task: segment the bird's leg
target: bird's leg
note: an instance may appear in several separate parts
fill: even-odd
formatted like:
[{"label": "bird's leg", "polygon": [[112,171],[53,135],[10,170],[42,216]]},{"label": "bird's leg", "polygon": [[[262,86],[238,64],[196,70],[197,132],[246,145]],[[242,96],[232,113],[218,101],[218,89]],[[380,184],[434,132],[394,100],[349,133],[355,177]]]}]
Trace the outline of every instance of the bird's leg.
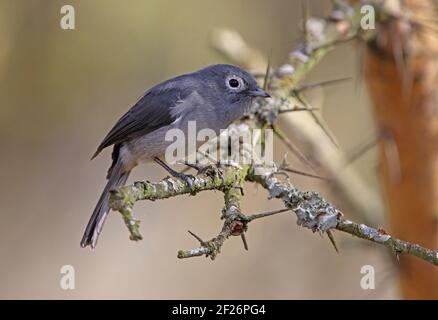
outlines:
[{"label": "bird's leg", "polygon": [[185,182],[188,185],[189,189],[193,191],[193,186],[194,176],[179,172],[176,171],[170,167],[163,161],[160,159],[156,157],[155,156],[154,161],[157,163],[167,171],[170,175],[174,177],[179,178]]},{"label": "bird's leg", "polygon": [[217,166],[218,165],[212,164],[202,165],[198,163],[194,163],[186,161],[180,161],[187,166],[196,170],[197,170],[197,174],[206,174],[207,176],[220,178],[224,184],[224,179],[222,170]]},{"label": "bird's leg", "polygon": [[202,167],[198,165],[188,161],[181,161],[181,164],[183,164],[190,168],[192,168],[196,170],[197,170],[198,174],[203,168]]}]

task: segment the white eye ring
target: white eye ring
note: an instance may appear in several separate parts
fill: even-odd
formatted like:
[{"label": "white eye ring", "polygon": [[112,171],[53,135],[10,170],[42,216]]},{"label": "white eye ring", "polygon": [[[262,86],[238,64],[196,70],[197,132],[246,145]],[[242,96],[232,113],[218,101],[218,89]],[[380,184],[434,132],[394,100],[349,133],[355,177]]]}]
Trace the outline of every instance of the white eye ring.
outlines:
[{"label": "white eye ring", "polygon": [[231,76],[226,79],[226,86],[232,90],[240,90],[242,87],[243,89],[244,84],[243,80],[240,77],[236,76]]}]

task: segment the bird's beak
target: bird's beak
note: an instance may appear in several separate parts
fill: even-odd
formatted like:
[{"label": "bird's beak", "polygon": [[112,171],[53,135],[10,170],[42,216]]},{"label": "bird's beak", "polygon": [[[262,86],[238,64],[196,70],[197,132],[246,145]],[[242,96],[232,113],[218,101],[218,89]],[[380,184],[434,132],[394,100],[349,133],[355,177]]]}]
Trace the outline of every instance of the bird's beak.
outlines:
[{"label": "bird's beak", "polygon": [[260,88],[255,89],[257,90],[253,90],[249,92],[251,96],[256,97],[260,97],[267,98],[272,97],[269,94],[262,89]]}]

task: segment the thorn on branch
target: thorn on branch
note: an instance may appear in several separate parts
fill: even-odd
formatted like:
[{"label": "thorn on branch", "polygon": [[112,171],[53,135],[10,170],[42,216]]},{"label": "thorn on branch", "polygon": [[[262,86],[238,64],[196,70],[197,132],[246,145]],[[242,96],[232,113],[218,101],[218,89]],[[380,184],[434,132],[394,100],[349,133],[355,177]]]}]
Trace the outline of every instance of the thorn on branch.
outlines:
[{"label": "thorn on branch", "polygon": [[241,237],[244,247],[245,250],[248,251],[248,246],[245,234],[243,233],[242,232]]},{"label": "thorn on branch", "polygon": [[367,152],[377,145],[378,141],[374,136],[367,141],[361,145],[354,151],[350,154],[346,156],[346,165],[348,165],[352,163],[361,157]]},{"label": "thorn on branch", "polygon": [[265,212],[263,213],[255,214],[248,216],[248,222],[250,222],[254,220],[270,216],[285,212],[292,210],[289,208],[284,208],[286,209],[281,209],[273,211]]},{"label": "thorn on branch", "polygon": [[327,230],[327,232],[326,232],[329,239],[335,250],[338,254],[340,253],[337,245],[333,234],[331,230]]},{"label": "thorn on branch", "polygon": [[269,57],[268,62],[265,75],[264,78],[263,85],[262,89],[266,91],[268,87],[269,83],[269,78],[271,70],[271,60]]},{"label": "thorn on branch", "polygon": [[205,242],[198,236],[189,230],[188,229],[188,233],[194,237],[194,238],[198,240],[201,245],[205,245]]},{"label": "thorn on branch", "polygon": [[300,161],[314,171],[316,171],[315,170],[312,164],[304,155],[293,143],[290,139],[285,136],[278,126],[272,124],[272,128],[275,134],[288,148]]},{"label": "thorn on branch", "polygon": [[296,92],[292,91],[292,92],[297,100],[305,106],[309,111],[312,117],[315,122],[321,129],[330,140],[334,146],[338,149],[339,149],[339,145],[335,138],[331,132],[327,127],[325,124],[324,120],[319,118],[312,110],[313,108],[309,106],[309,105],[305,100],[305,99],[300,92]]},{"label": "thorn on branch", "polygon": [[316,83],[304,84],[293,89],[294,92],[297,93],[301,93],[304,91],[310,90],[315,88],[325,86],[338,84],[344,82],[349,81],[353,78],[351,77],[344,77],[346,78],[342,78],[329,80],[317,82]]},{"label": "thorn on branch", "polygon": [[299,108],[283,109],[279,110],[278,113],[280,114],[292,112],[309,111],[309,112],[314,111],[318,111],[321,109],[317,108],[309,108],[305,107],[307,108]]},{"label": "thorn on branch", "polygon": [[296,170],[288,167],[284,168],[280,167],[280,170],[284,170],[284,171],[300,175],[308,177],[322,180],[327,181],[329,181],[332,180],[326,177],[316,175],[309,173]]},{"label": "thorn on branch", "polygon": [[321,50],[329,48],[342,44],[347,43],[353,40],[358,39],[359,39],[359,36],[357,35],[353,35],[351,36],[343,39],[339,39],[329,42],[326,43],[314,48],[314,50]]}]

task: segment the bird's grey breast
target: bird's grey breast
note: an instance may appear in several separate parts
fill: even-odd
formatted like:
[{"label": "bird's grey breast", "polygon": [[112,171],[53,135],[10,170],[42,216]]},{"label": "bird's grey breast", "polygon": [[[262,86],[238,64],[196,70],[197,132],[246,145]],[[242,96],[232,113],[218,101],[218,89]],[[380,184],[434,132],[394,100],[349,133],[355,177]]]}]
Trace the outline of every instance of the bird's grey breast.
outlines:
[{"label": "bird's grey breast", "polygon": [[242,102],[232,104],[220,94],[213,92],[194,90],[184,101],[177,105],[175,107],[172,112],[179,121],[178,124],[183,131],[186,132],[188,124],[191,122],[196,124],[196,130],[206,129],[210,129],[219,134],[221,129],[226,129],[230,124],[232,122],[242,117],[243,115],[248,109],[250,105],[250,101],[240,101]]}]

